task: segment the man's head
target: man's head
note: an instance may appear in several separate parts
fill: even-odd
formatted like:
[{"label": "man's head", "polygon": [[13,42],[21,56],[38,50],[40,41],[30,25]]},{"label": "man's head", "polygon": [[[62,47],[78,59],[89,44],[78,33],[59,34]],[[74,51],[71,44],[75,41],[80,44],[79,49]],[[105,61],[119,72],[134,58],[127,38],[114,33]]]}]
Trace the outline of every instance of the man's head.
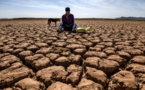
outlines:
[{"label": "man's head", "polygon": [[67,7],[65,9],[67,15],[71,14],[70,13],[70,9],[71,8]]}]

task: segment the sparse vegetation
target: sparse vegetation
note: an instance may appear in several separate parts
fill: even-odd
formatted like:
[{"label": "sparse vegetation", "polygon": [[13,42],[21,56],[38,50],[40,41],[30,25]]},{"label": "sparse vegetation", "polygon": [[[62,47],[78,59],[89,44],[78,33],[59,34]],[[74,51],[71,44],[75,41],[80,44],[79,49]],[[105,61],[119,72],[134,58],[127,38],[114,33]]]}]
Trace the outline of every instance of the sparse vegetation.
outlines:
[{"label": "sparse vegetation", "polygon": [[39,37],[40,41],[41,40],[45,39],[43,37]]},{"label": "sparse vegetation", "polygon": [[69,52],[68,57],[71,56],[71,52],[70,54]]},{"label": "sparse vegetation", "polygon": [[91,42],[91,40],[88,40],[88,42]]}]

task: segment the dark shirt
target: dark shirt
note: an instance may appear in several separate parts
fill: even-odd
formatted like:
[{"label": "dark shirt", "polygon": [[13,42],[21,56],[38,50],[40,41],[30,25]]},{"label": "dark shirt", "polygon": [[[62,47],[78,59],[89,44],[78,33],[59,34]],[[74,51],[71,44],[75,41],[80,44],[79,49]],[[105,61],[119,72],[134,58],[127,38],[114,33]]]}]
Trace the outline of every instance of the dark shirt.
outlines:
[{"label": "dark shirt", "polygon": [[67,17],[69,18],[67,20],[66,15],[65,13],[62,17],[62,21],[64,25],[65,24],[69,25],[74,23],[74,18],[73,14],[71,14]]}]

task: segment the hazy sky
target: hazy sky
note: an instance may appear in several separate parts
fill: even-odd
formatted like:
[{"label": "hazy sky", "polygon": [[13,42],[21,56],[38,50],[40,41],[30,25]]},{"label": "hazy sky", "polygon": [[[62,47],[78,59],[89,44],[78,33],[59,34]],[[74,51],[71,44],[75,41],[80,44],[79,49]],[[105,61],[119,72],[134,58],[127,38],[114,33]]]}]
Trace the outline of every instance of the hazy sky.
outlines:
[{"label": "hazy sky", "polygon": [[75,15],[73,16],[76,18],[114,18],[124,16],[132,16],[141,17],[145,17],[145,0],[0,0],[0,18],[7,18],[26,17],[34,17],[51,18],[49,17],[57,18],[61,18],[61,17],[65,12],[65,7],[70,7],[71,9],[71,13]]}]

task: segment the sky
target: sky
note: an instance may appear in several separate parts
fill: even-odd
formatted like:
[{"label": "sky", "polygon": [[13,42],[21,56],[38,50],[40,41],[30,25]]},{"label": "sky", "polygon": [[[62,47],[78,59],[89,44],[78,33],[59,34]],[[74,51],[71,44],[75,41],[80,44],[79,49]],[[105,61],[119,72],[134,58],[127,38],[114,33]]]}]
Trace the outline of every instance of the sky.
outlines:
[{"label": "sky", "polygon": [[71,11],[75,18],[115,18],[123,16],[129,17],[127,16],[141,17],[145,17],[145,0],[0,0],[0,18],[13,18],[28,17],[47,18],[61,18],[64,13],[65,15],[65,9],[66,7],[70,7]]}]

